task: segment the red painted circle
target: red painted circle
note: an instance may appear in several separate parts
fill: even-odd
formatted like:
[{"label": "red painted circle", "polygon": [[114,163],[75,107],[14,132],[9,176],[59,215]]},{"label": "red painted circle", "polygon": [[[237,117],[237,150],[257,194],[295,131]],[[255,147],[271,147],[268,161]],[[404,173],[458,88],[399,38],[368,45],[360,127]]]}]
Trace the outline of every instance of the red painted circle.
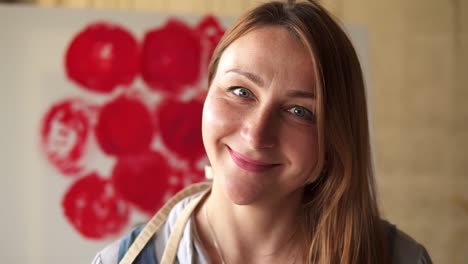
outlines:
[{"label": "red painted circle", "polygon": [[212,16],[207,16],[199,22],[197,29],[201,37],[204,41],[204,49],[207,55],[205,56],[207,57],[206,64],[203,66],[207,69],[210,59],[218,43],[221,39],[225,32],[224,28],[222,26],[216,18]]},{"label": "red painted circle", "polygon": [[153,214],[162,204],[167,191],[170,187],[170,177],[173,177],[173,172],[171,168],[164,157],[159,153],[151,151],[119,157],[118,161],[113,170],[112,176],[112,180],[116,189],[125,199],[133,204],[146,213]]},{"label": "red painted circle", "polygon": [[110,236],[119,234],[127,224],[129,219],[129,209],[125,201],[119,198],[110,182],[101,178],[96,174],[91,174],[76,181],[67,192],[64,197],[62,203],[63,210],[66,217],[76,230],[85,237],[92,239],[101,239]]},{"label": "red painted circle", "polygon": [[115,89],[118,85],[129,85],[134,79],[139,70],[138,45],[134,37],[125,28],[109,23],[95,23],[90,25],[76,35],[68,48],[65,58],[65,66],[67,75],[70,79],[79,84],[84,88],[95,92],[106,93],[110,92]]},{"label": "red painted circle", "polygon": [[151,114],[145,105],[137,99],[124,96],[120,96],[103,107],[100,112],[97,125],[95,131],[99,145],[105,153],[112,155],[123,155],[140,152],[149,148],[151,143],[154,131]]},{"label": "red painted circle", "polygon": [[189,27],[183,22],[176,20],[170,20],[165,26],[146,33],[142,49],[141,66],[141,72],[143,79],[150,88],[157,89],[175,94],[184,90],[185,86],[196,84],[200,77],[201,51],[201,46],[199,37],[194,30]]},{"label": "red painted circle", "polygon": [[168,99],[159,106],[157,113],[157,118],[163,143],[172,151],[182,158],[194,162],[202,158],[205,154],[201,131],[201,126],[203,105],[202,101],[194,100],[187,102],[183,102],[172,99]]},{"label": "red painted circle", "polygon": [[83,171],[83,164],[79,164],[83,157],[90,130],[90,118],[91,113],[90,108],[87,104],[80,100],[67,100],[52,106],[43,119],[41,131],[41,138],[42,148],[50,162],[61,171],[64,175],[75,175]]}]

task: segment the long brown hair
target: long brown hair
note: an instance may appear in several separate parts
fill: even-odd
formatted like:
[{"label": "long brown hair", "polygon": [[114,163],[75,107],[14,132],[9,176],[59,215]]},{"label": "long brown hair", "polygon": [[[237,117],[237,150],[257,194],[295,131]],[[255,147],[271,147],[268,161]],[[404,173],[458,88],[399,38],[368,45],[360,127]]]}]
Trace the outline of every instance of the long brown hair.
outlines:
[{"label": "long brown hair", "polygon": [[366,99],[362,71],[355,50],[346,34],[331,15],[322,7],[314,1],[301,2],[290,1],[286,2],[272,2],[263,4],[247,13],[239,19],[231,30],[227,32],[216,48],[209,66],[209,85],[215,76],[219,60],[226,48],[234,41],[248,32],[263,26],[283,26],[308,49],[315,68],[316,83],[310,85],[315,89],[317,104],[317,126],[319,138],[319,159],[311,183],[305,187],[303,208],[301,218],[306,233],[304,259],[306,263],[338,264],[357,263],[390,263],[385,234],[377,205],[370,147]]}]

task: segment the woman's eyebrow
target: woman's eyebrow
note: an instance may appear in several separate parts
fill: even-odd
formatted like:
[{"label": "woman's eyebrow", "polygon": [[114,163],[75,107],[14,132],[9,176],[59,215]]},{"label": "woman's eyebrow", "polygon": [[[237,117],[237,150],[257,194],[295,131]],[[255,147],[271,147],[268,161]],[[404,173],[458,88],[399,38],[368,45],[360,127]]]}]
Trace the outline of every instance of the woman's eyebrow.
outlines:
[{"label": "woman's eyebrow", "polygon": [[[246,77],[257,85],[261,87],[265,86],[264,85],[264,81],[261,77],[250,72],[244,71],[234,68],[226,71],[225,74],[229,73],[233,73]],[[308,98],[315,99],[315,93],[301,90],[290,90],[292,91],[288,91],[287,95],[290,97],[299,98]]]},{"label": "woman's eyebrow", "polygon": [[257,85],[261,87],[265,86],[264,85],[264,82],[262,78],[259,76],[252,73],[248,72],[233,68],[234,69],[227,70],[225,73],[225,74],[230,73],[235,73],[243,76],[247,78],[253,82]]},{"label": "woman's eyebrow", "polygon": [[290,90],[292,91],[288,91],[287,94],[289,97],[300,98],[308,98],[315,99],[315,93],[311,92],[309,92],[301,90]]}]

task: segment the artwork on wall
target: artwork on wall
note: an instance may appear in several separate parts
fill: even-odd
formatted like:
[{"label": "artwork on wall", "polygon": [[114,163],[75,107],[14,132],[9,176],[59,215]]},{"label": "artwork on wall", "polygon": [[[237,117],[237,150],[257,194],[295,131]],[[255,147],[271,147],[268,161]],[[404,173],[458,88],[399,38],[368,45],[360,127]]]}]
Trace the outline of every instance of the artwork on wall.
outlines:
[{"label": "artwork on wall", "polygon": [[[216,45],[224,33],[224,28],[214,16],[205,16],[200,19],[198,25],[192,26],[177,18],[168,18],[164,24],[148,30],[140,41],[123,25],[107,21],[99,21],[88,24],[71,39],[64,55],[64,72],[67,78],[75,87],[101,99],[93,101],[93,96],[84,98],[66,97],[52,104],[44,115],[40,129],[42,150],[50,164],[56,168],[63,177],[68,177],[70,184],[61,201],[63,215],[79,234],[88,239],[100,239],[120,234],[128,227],[131,210],[137,210],[148,215],[153,215],[168,198],[188,184],[204,180],[204,166],[207,162],[201,136],[201,123],[202,105],[206,91],[208,63]],[[114,161],[107,172],[98,171],[99,164],[92,157],[98,155]]]}]

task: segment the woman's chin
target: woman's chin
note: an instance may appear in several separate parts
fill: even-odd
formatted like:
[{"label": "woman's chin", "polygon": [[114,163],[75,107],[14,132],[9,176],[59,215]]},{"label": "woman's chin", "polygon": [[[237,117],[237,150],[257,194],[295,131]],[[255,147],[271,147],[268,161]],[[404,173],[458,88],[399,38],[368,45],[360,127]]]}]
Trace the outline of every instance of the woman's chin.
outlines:
[{"label": "woman's chin", "polygon": [[243,181],[239,179],[225,179],[225,177],[222,181],[222,188],[226,195],[229,200],[235,204],[240,205],[247,205],[252,204],[261,199],[263,192],[264,187],[262,183],[248,181],[247,179]]}]

